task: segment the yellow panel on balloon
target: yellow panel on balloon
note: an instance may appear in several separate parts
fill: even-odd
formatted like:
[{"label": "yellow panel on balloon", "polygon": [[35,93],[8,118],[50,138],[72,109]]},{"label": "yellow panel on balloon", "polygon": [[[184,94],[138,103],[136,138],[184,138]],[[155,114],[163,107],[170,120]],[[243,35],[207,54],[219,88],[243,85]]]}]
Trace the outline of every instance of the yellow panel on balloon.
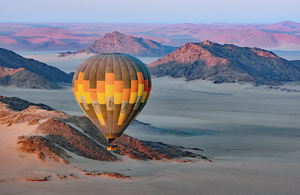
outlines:
[{"label": "yellow panel on balloon", "polygon": [[118,123],[118,125],[122,125],[123,122],[125,117],[126,113],[120,113]]},{"label": "yellow panel on balloon", "polygon": [[78,84],[78,92],[79,96],[84,96],[83,89],[83,85],[82,84]]},{"label": "yellow panel on balloon", "polygon": [[129,103],[132,104],[136,102],[137,96],[137,92],[131,92],[130,99]]},{"label": "yellow panel on balloon", "polygon": [[90,93],[89,92],[85,92],[84,94],[85,100],[87,104],[91,104],[92,102],[90,95]]},{"label": "yellow panel on balloon", "polygon": [[114,85],[105,85],[105,93],[106,97],[114,97]]},{"label": "yellow panel on balloon", "polygon": [[105,93],[98,93],[98,98],[99,104],[106,104],[106,98]]},{"label": "yellow panel on balloon", "polygon": [[144,91],[144,84],[139,84],[138,87],[138,96],[142,96],[142,95]]},{"label": "yellow panel on balloon", "polygon": [[122,93],[114,93],[114,104],[121,104],[122,102]]},{"label": "yellow panel on balloon", "polygon": [[143,103],[144,102],[147,95],[147,91],[144,91],[143,94],[141,102]]},{"label": "yellow panel on balloon", "polygon": [[97,113],[97,116],[101,124],[101,125],[105,125],[104,118],[103,120],[103,115],[101,113]]}]

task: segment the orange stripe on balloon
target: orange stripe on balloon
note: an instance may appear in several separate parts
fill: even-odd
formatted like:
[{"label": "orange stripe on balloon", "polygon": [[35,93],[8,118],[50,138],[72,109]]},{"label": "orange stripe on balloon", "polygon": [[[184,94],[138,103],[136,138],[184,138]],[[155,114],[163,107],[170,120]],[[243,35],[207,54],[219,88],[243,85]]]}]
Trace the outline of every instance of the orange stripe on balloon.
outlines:
[{"label": "orange stripe on balloon", "polygon": [[123,89],[123,95],[122,99],[125,100],[129,100],[130,98],[131,89]]},{"label": "orange stripe on balloon", "polygon": [[78,78],[78,84],[82,84],[84,73],[82,72],[80,72]]},{"label": "orange stripe on balloon", "polygon": [[131,80],[131,92],[137,92],[138,90],[138,81],[136,80]]},{"label": "orange stripe on balloon", "polygon": [[97,92],[100,93],[105,93],[105,81],[97,81]]},{"label": "orange stripe on balloon", "polygon": [[143,84],[144,77],[143,79],[143,77],[142,72],[138,72],[137,74],[138,78],[138,84]]},{"label": "orange stripe on balloon", "polygon": [[89,92],[89,81],[87,80],[83,80],[83,92]]},{"label": "orange stripe on balloon", "polygon": [[97,90],[95,89],[90,89],[90,95],[92,100],[98,100],[97,94]]},{"label": "orange stripe on balloon", "polygon": [[105,85],[114,85],[114,73],[106,73],[105,78]]},{"label": "orange stripe on balloon", "polygon": [[122,93],[123,91],[123,81],[114,81],[114,92],[117,93]]}]

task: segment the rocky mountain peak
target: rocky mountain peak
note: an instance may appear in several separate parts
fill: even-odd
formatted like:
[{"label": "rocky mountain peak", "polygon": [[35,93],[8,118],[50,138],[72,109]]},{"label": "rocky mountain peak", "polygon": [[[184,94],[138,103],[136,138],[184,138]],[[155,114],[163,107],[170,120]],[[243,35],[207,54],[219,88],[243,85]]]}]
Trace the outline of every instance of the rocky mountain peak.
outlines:
[{"label": "rocky mountain peak", "polygon": [[124,34],[117,31],[115,31],[111,33],[108,33],[102,38],[107,39],[117,39],[126,37],[130,37],[129,36]]},{"label": "rocky mountain peak", "polygon": [[15,68],[11,68],[1,67],[0,65],[0,78],[3,77],[7,76],[8,75],[12,75],[20,71],[24,71],[26,69],[22,68],[14,69]]},{"label": "rocky mountain peak", "polygon": [[[154,67],[160,64],[175,61],[181,64],[193,63],[195,61],[200,60],[204,60],[207,66],[209,67],[214,66],[218,64],[223,64],[225,65],[230,63],[226,58],[222,58],[214,56],[212,53],[202,47],[198,44],[192,43],[185,44],[185,45],[171,53],[170,53],[163,58],[149,64],[148,66],[150,67]],[[208,45],[212,45],[211,41],[206,41],[202,44]]]},{"label": "rocky mountain peak", "polygon": [[203,44],[208,45],[212,45],[213,43],[211,41],[207,40],[203,42]]},{"label": "rocky mountain peak", "polygon": [[168,46],[164,46],[156,42],[149,39],[145,39],[123,34],[117,31],[111,32],[113,33],[108,33],[102,38],[95,41],[94,43],[87,47],[79,50],[75,52],[70,52],[60,53],[60,57],[65,57],[63,56],[81,53],[96,53],[94,54],[107,53],[116,52],[121,53],[125,53],[136,56],[145,56],[150,57],[159,56],[163,56],[175,50],[175,47]]},{"label": "rocky mountain peak", "polygon": [[163,58],[149,64],[149,69],[152,75],[159,77],[162,76],[170,76],[176,78],[185,77],[187,81],[196,79],[209,80],[215,83],[243,83],[266,84],[277,85],[283,82],[296,81],[300,81],[300,61],[290,61],[280,58],[270,51],[258,48],[241,47],[231,44],[226,44],[222,45],[217,43],[213,43],[209,41],[194,43],[188,43]]},{"label": "rocky mountain peak", "polygon": [[278,58],[279,59],[278,55],[277,57],[273,52],[268,51],[255,48],[252,48],[251,51],[255,52],[258,56],[267,57]]}]

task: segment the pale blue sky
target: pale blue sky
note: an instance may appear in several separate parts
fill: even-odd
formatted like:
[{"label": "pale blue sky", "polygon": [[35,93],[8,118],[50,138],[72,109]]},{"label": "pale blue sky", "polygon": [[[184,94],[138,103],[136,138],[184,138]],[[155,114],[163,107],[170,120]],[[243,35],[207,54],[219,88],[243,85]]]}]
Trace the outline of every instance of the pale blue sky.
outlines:
[{"label": "pale blue sky", "polygon": [[273,23],[288,20],[300,23],[300,0],[105,0],[14,0],[0,0],[0,22],[69,22],[92,23],[212,23],[216,22],[239,23]]}]

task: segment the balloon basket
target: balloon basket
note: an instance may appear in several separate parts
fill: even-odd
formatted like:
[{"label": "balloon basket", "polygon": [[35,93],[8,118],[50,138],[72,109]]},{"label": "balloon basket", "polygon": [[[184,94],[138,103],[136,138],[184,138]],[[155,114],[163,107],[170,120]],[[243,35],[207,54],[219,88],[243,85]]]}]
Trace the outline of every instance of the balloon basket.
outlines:
[{"label": "balloon basket", "polygon": [[107,149],[109,151],[117,150],[118,149],[117,145],[109,145]]}]

